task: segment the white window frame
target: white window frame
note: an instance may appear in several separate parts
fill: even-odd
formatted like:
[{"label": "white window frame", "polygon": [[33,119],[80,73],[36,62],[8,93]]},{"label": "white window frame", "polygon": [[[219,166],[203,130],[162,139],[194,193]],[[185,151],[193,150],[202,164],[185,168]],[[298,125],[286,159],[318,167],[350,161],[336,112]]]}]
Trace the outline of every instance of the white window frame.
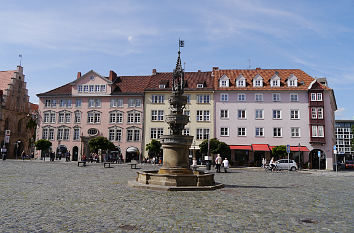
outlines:
[{"label": "white window frame", "polygon": [[278,137],[276,138],[282,137],[282,128],[280,127],[274,127],[273,130],[273,137]]},{"label": "white window frame", "polygon": [[272,93],[272,101],[275,102],[280,102],[280,93]]},{"label": "white window frame", "polygon": [[229,128],[227,127],[221,127],[220,130],[220,136],[223,137],[229,136]]},{"label": "white window frame", "polygon": [[237,136],[242,137],[246,137],[247,135],[247,131],[246,127],[238,127],[237,130]]},{"label": "white window frame", "polygon": [[220,119],[229,119],[229,113],[228,109],[221,109],[220,112]]},{"label": "white window frame", "polygon": [[299,101],[298,97],[298,93],[290,93],[290,102],[298,102]]},{"label": "white window frame", "polygon": [[273,109],[272,112],[272,119],[275,120],[281,120],[282,118],[282,111],[278,109]]},{"label": "white window frame", "polygon": [[255,130],[255,137],[264,137],[264,128],[262,127],[256,127]]},{"label": "white window frame", "polygon": [[300,113],[299,109],[291,109],[290,112],[290,119],[293,120],[299,120],[300,118]]},{"label": "white window frame", "polygon": [[229,95],[226,93],[221,93],[220,97],[220,101],[223,102],[228,102],[229,100]]},{"label": "white window frame", "polygon": [[247,114],[246,109],[238,109],[237,113],[237,117],[238,119],[243,120],[247,119]]},{"label": "white window frame", "polygon": [[263,102],[264,101],[263,98],[263,94],[261,93],[256,93],[255,96],[255,101],[258,102]]},{"label": "white window frame", "polygon": [[240,102],[245,102],[246,100],[246,94],[244,93],[238,93],[237,101],[238,100]]},{"label": "white window frame", "polygon": [[300,127],[291,127],[291,137],[295,138],[299,138],[301,136],[300,131]]},{"label": "white window frame", "polygon": [[264,110],[262,109],[256,109],[255,112],[255,119],[258,120],[263,120],[264,118]]}]

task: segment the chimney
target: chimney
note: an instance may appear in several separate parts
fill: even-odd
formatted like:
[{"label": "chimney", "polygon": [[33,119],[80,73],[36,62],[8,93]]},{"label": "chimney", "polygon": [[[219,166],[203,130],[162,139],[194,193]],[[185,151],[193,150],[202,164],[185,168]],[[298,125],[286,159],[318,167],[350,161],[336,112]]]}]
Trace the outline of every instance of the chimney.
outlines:
[{"label": "chimney", "polygon": [[156,69],[152,69],[152,75],[156,75],[156,71],[157,73]]},{"label": "chimney", "polygon": [[212,68],[214,72],[215,71],[216,71],[220,68],[218,67],[214,67]]},{"label": "chimney", "polygon": [[78,72],[77,75],[77,79],[81,77],[81,72]]},{"label": "chimney", "polygon": [[117,78],[117,74],[112,70],[110,70],[109,76],[109,80],[112,81],[116,78]]},{"label": "chimney", "polygon": [[256,71],[260,71],[262,69],[258,67],[257,66]]},{"label": "chimney", "polygon": [[198,73],[202,72],[200,71],[202,70],[198,70]]}]

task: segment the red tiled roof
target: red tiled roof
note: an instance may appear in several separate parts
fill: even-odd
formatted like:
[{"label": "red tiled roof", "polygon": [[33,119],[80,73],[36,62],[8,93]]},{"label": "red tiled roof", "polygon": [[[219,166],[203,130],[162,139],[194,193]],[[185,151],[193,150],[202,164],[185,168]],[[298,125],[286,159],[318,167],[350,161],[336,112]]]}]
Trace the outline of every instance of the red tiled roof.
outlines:
[{"label": "red tiled roof", "polygon": [[131,93],[129,94],[138,93],[143,94],[143,93],[145,89],[149,83],[151,76],[121,76],[116,79],[116,80],[114,84],[115,85],[115,89],[113,90],[112,94],[118,94],[123,93],[121,94],[126,94]]},{"label": "red tiled roof", "polygon": [[[226,70],[213,70],[214,78],[214,85],[216,90],[307,90],[309,86],[315,79],[303,71],[299,69],[262,69],[259,68],[251,70],[240,70],[236,69]],[[288,87],[286,81],[291,75],[295,75],[298,79],[298,87]],[[230,80],[230,87],[219,87],[218,82],[223,75],[226,75]],[[281,86],[279,87],[270,87],[270,79],[276,74],[280,78]],[[263,79],[263,87],[253,87],[253,79],[258,73]],[[241,74],[246,80],[246,87],[238,87],[235,85],[235,81]],[[325,90],[330,88],[323,86]],[[303,84],[300,83],[303,82]]]},{"label": "red tiled roof", "polygon": [[250,145],[233,145],[229,146],[231,148],[229,149],[240,150],[249,150],[251,151],[252,149]]},{"label": "red tiled roof", "polygon": [[4,90],[8,88],[8,84],[11,83],[11,78],[15,75],[13,74],[17,71],[16,70],[13,70],[9,71],[0,71],[0,90]]},{"label": "red tiled roof", "polygon": [[38,111],[39,107],[39,105],[37,104],[30,103],[30,109],[31,113],[36,112],[34,111]]},{"label": "red tiled roof", "polygon": [[269,147],[268,144],[252,144],[252,147],[253,151],[269,151]]},{"label": "red tiled roof", "polygon": [[[209,90],[213,89],[213,80],[211,74],[211,72],[185,72],[185,80],[186,84],[185,89],[186,91],[191,90]],[[165,91],[163,90],[170,91],[171,90],[171,86],[173,74],[172,72],[165,72],[161,73],[156,73],[156,75],[152,75],[149,83],[146,89],[147,90],[149,91],[154,90]],[[166,83],[169,82],[169,86],[168,86],[164,89],[159,88],[159,84]],[[204,84],[204,88],[197,88],[197,84]]]},{"label": "red tiled roof", "polygon": [[72,93],[72,88],[71,83],[69,83],[64,85],[44,93],[37,94],[37,96],[46,95],[71,95]]}]

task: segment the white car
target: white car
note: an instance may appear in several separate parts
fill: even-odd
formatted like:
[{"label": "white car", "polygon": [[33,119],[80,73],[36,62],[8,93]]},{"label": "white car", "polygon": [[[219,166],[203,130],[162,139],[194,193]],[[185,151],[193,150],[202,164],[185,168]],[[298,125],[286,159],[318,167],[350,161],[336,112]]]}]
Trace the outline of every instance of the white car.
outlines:
[{"label": "white car", "polygon": [[288,159],[280,159],[275,162],[278,169],[283,170],[288,170],[288,169],[292,171],[294,171],[298,169],[298,167],[295,161],[294,160],[290,160],[290,163]]}]

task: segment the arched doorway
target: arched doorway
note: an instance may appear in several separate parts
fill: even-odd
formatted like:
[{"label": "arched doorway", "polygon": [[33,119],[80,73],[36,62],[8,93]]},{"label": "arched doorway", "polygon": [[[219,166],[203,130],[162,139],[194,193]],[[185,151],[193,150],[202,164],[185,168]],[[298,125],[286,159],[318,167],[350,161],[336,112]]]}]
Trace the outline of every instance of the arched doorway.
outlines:
[{"label": "arched doorway", "polygon": [[[310,152],[309,156],[309,160],[310,164],[309,163],[309,168],[314,169],[319,169],[319,162],[320,164],[320,169],[326,169],[326,156],[324,152],[322,150],[318,149],[314,149]],[[319,152],[320,154],[320,159],[319,156]]]},{"label": "arched doorway", "polygon": [[78,161],[78,147],[76,146],[74,146],[72,150],[72,161]]},{"label": "arched doorway", "polygon": [[126,151],[126,157],[125,161],[127,162],[131,162],[131,160],[137,160],[138,162],[139,158],[139,149],[135,147],[128,147]]}]

